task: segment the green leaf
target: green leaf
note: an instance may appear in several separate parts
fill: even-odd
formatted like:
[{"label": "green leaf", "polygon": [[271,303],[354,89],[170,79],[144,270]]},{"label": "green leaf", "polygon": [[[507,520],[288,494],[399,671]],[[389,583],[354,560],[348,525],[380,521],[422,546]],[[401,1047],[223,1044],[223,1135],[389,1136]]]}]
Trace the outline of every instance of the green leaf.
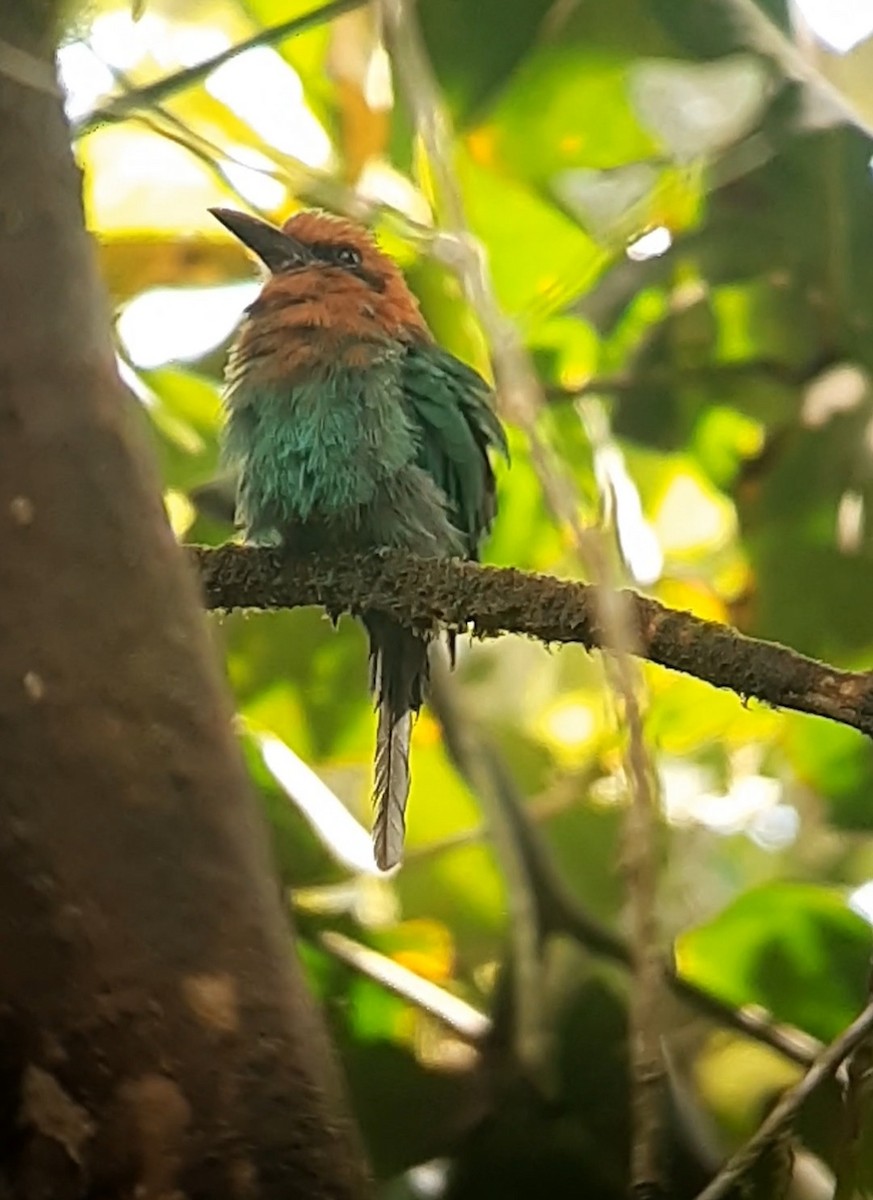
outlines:
[{"label": "green leaf", "polygon": [[367,756],[372,721],[364,638],[359,626],[351,620],[342,620],[336,630],[320,608],[232,615],[222,620],[221,629],[228,657],[228,670],[238,705],[244,713],[262,721],[290,745],[319,763],[341,753],[360,761]]},{"label": "green leaf", "polygon": [[584,383],[595,372],[599,351],[599,340],[593,328],[579,317],[562,315],[553,317],[539,325],[531,337],[529,347],[541,377],[545,380],[569,389]]},{"label": "green leaf", "polygon": [[565,549],[561,534],[545,504],[537,476],[530,461],[525,439],[510,428],[509,433],[511,468],[498,467],[498,513],[490,536],[485,542],[483,558],[488,563],[541,571],[554,569]]},{"label": "green leaf", "polygon": [[434,740],[435,728],[424,713],[418,722],[413,741],[413,779],[408,811],[407,862],[395,881],[405,917],[426,917],[441,922],[453,931],[460,954],[469,962],[485,952],[505,923],[504,887],[489,843],[484,838],[444,850],[441,854],[417,859],[414,851],[466,832],[472,833],[481,826],[482,817],[472,796],[447,759],[441,744]]},{"label": "green leaf", "polygon": [[605,259],[603,252],[588,236],[554,206],[526,186],[481,165],[466,150],[459,150],[456,163],[470,225],[487,249],[495,288],[501,304],[530,330],[556,312],[588,286]]},{"label": "green leaf", "polygon": [[634,108],[640,120],[668,153],[681,162],[714,154],[750,131],[762,113],[768,92],[769,72],[760,59],[748,54],[736,54],[711,63],[691,64],[666,60],[641,60],[631,68],[630,91]]},{"label": "green leaf", "polygon": [[435,338],[439,344],[487,378],[490,370],[488,346],[472,308],[466,299],[457,276],[432,258],[416,260],[406,273],[407,280],[419,301],[422,312]]},{"label": "green leaf", "polygon": [[650,157],[657,148],[657,141],[643,128],[628,96],[628,63],[625,57],[563,43],[543,46],[526,59],[489,113],[486,122],[470,133],[470,142],[481,154],[487,151],[492,160],[523,180],[544,185],[558,172],[574,167],[610,168]]},{"label": "green leaf", "polygon": [[186,422],[206,438],[216,439],[222,422],[222,406],[220,389],[214,381],[180,368],[165,367],[158,369],[140,371],[141,377],[160,399],[162,407],[177,419]]},{"label": "green leaf", "polygon": [[684,756],[710,748],[727,755],[731,750],[750,746],[757,742],[765,746],[782,727],[782,716],[760,703],[747,704],[731,691],[715,689],[699,680],[683,675],[662,673],[658,667],[650,667],[648,672],[657,686],[653,687],[650,707],[646,719],[646,731],[652,743],[664,754]]},{"label": "green leaf", "polygon": [[732,1005],[760,1004],[779,1020],[792,1023],[827,1041],[849,1024],[864,1005],[873,935],[868,924],[848,907],[844,896],[832,888],[779,882],[745,892],[714,919],[681,935],[675,946],[680,974]]},{"label": "green leaf", "polygon": [[[549,847],[559,874],[569,891],[578,898],[587,910],[599,918],[610,922],[618,919],[623,905],[622,881],[616,871],[614,858],[616,846],[620,844],[623,813],[619,807],[577,803],[551,817],[543,829],[544,838]],[[584,859],[586,863],[585,872],[578,871],[578,863]]]},{"label": "green leaf", "polygon": [[220,392],[216,383],[192,372],[175,368],[162,368],[157,370],[141,371],[139,376],[153,394],[154,400],[147,410],[157,435],[163,478],[167,487],[185,491],[203,484],[213,477],[218,467],[218,441],[221,422],[221,405]]},{"label": "green leaf", "polygon": [[544,18],[553,6],[552,0],[467,0],[422,0],[418,9],[423,35],[437,74],[458,125],[464,125],[506,79],[527,53]]},{"label": "green leaf", "polygon": [[863,409],[834,416],[824,428],[799,429],[776,445],[763,478],[741,492],[740,516],[747,533],[746,544],[757,578],[753,623],[748,632],[792,646],[802,652],[839,664],[853,666],[867,661],[873,641],[869,597],[870,564],[873,551],[869,542],[862,542],[857,553],[846,553],[838,543],[840,498],[848,488],[855,488],[869,510],[873,495],[870,477],[864,478],[865,451],[864,430],[869,416]]},{"label": "green leaf", "polygon": [[848,830],[870,830],[873,826],[873,746],[869,738],[854,730],[836,723],[792,713],[787,719],[786,749],[788,758],[799,779],[817,792],[827,803],[829,818],[837,827]]},{"label": "green leaf", "polygon": [[727,406],[712,405],[702,413],[694,428],[692,450],[698,462],[715,485],[725,490],[733,484],[744,463],[759,453],[763,449],[764,437],[760,423]]}]

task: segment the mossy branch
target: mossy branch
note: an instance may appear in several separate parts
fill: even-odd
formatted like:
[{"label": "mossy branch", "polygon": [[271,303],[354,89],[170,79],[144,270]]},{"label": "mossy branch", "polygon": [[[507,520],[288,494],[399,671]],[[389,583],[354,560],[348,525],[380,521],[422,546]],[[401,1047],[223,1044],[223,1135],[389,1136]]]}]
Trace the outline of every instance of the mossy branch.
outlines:
[{"label": "mossy branch", "polygon": [[[598,588],[576,581],[453,560],[418,559],[392,550],[364,556],[323,557],[286,561],[277,550],[228,544],[216,548],[190,547],[188,551],[200,575],[208,609],[278,609],[320,604],[332,615],[370,610],[382,612],[413,628],[470,628],[477,637],[492,637],[507,633],[524,634],[548,644],[576,643],[594,651],[606,645],[599,615]],[[825,717],[873,736],[873,674],[836,669],[775,643],[746,637],[730,627],[670,608],[629,590],[625,594],[632,615],[633,653],[642,658],[732,691],[745,700],[755,698],[772,706]]]}]

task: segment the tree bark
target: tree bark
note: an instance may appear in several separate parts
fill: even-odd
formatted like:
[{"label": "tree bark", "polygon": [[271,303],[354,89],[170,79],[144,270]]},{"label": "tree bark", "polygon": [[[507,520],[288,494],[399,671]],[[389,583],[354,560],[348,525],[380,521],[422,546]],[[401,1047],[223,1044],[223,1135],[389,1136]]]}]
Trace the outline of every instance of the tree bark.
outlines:
[{"label": "tree bark", "polygon": [[210,1197],[356,1197],[366,1192],[365,1173],[320,1022],[304,989],[261,822],[248,788],[193,579],[166,523],[138,414],[117,377],[106,305],[82,219],[79,182],[46,41],[51,3],[34,3],[29,25],[17,0],[0,8],[0,889],[0,1195],[15,1197]]}]

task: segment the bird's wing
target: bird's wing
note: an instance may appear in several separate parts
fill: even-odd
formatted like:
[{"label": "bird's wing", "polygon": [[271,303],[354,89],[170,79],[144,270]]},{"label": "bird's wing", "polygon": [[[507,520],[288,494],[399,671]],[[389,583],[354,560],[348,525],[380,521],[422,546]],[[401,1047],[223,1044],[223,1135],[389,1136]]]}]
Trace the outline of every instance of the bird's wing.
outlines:
[{"label": "bird's wing", "polygon": [[491,406],[491,389],[479,375],[448,352],[433,344],[414,344],[407,349],[403,364],[403,393],[419,439],[418,464],[432,476],[448,498],[452,522],[465,538],[465,547],[470,557],[477,558],[479,542],[490,526],[495,512],[495,481],[488,450],[494,450],[508,458],[506,435]]}]

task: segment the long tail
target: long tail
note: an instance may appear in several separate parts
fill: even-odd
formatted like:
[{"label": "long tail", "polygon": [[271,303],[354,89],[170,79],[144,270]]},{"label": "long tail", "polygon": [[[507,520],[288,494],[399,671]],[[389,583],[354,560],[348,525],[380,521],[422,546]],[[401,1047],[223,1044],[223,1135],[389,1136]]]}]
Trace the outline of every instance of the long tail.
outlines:
[{"label": "long tail", "polygon": [[374,782],[375,817],[373,831],[374,855],[379,868],[386,870],[398,863],[402,856],[405,827],[405,812],[410,786],[409,752],[413,716],[421,707],[428,672],[427,641],[380,614],[368,614],[364,618],[370,641],[371,685],[378,711]]}]

